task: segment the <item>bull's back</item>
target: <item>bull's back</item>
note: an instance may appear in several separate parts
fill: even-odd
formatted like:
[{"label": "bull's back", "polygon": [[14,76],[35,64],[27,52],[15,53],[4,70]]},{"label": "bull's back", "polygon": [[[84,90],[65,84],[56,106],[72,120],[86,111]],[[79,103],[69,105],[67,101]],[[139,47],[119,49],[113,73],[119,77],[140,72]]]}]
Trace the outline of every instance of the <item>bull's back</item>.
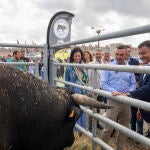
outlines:
[{"label": "bull's back", "polygon": [[[10,66],[0,65],[0,105],[3,109],[0,109],[0,123],[1,121],[0,128],[0,149],[5,150],[10,148],[8,147],[12,147],[15,149],[30,149],[33,147],[37,147],[37,150],[40,149],[40,145],[46,143],[48,148],[54,145],[50,143],[62,125],[68,108],[67,97],[64,97],[65,93],[61,92],[60,91],[50,87],[45,83],[32,75],[26,74]],[[40,143],[42,139],[43,143]]]}]

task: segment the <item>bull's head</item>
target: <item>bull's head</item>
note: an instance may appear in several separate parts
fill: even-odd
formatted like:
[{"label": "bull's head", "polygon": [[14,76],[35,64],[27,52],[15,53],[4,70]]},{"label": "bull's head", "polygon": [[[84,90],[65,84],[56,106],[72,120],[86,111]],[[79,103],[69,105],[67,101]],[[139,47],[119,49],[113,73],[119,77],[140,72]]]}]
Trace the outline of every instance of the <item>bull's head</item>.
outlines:
[{"label": "bull's head", "polygon": [[[62,136],[65,138],[61,139],[62,143],[63,144],[61,148],[63,148],[67,146],[71,146],[74,141],[74,139],[73,130],[76,122],[82,113],[82,111],[79,106],[80,105],[88,107],[104,109],[110,109],[114,107],[112,106],[110,106],[97,101],[94,99],[90,97],[83,95],[72,92],[71,94],[69,90],[65,91],[64,90],[64,89],[59,90],[62,92],[62,90],[65,94],[66,96],[66,93],[72,97],[73,101],[73,104],[72,101],[71,102],[72,104],[70,104],[69,111],[67,114],[64,125],[63,126],[63,130],[60,131],[59,137]],[[69,100],[70,102],[70,97]],[[65,134],[64,132],[65,130]]]}]

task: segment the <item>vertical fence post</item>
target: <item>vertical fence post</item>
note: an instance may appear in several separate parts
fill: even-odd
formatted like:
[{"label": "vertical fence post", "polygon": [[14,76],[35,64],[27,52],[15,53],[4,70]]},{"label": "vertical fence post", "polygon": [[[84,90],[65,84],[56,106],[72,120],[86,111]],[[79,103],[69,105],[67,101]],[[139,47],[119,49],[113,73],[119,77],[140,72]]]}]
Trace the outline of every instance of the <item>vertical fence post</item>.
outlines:
[{"label": "vertical fence post", "polygon": [[48,44],[46,44],[44,45],[43,56],[44,70],[44,80],[47,84],[48,82],[48,59],[49,55],[48,50]]},{"label": "vertical fence post", "polygon": [[[54,64],[53,65],[53,86],[56,87],[57,83],[54,79],[56,78],[57,68],[57,66],[54,66]],[[54,62],[53,60],[53,64]]]},{"label": "vertical fence post", "polygon": [[[92,120],[91,122],[92,119],[91,116],[87,114],[86,117],[86,130],[89,130],[91,133],[92,126],[91,128],[92,124]],[[86,70],[86,71],[89,75],[89,70],[87,69]],[[90,84],[90,86],[91,86],[91,85]]]},{"label": "vertical fence post", "polygon": [[49,58],[50,56],[49,61],[50,59],[48,66],[49,64],[49,85],[53,87],[54,87],[55,83],[54,85],[54,66],[53,61],[54,63],[53,59],[54,49],[50,49],[49,52],[50,55]]},{"label": "vertical fence post", "polygon": [[35,73],[34,73],[37,78],[39,75],[39,63],[37,61],[35,64]]},{"label": "vertical fence post", "polygon": [[[93,88],[97,88],[96,86],[97,84],[97,80],[96,82],[97,76],[97,70],[95,69],[93,70],[92,71],[92,82]],[[92,129],[93,137],[96,137],[97,127],[97,120],[94,118],[92,118]],[[93,142],[92,147],[92,149],[95,150],[97,149],[97,145],[93,140],[92,144]],[[93,108],[93,113],[96,113],[97,111],[97,109],[95,108]],[[96,99],[97,99],[97,95],[95,94],[93,94],[93,98]]]}]

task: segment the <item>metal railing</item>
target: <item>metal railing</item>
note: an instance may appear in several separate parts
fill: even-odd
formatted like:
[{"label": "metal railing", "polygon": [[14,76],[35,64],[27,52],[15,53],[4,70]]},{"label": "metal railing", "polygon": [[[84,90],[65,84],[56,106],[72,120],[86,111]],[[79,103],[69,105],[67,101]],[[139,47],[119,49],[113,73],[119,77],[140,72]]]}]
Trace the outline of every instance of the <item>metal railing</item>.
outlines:
[{"label": "metal railing", "polygon": [[[55,73],[51,72],[49,73],[53,76],[51,76],[51,85],[56,87],[55,82],[59,82],[86,90],[93,93],[98,94],[110,99],[123,103],[127,104],[131,106],[135,106],[149,111],[150,109],[150,103],[135,99],[122,96],[113,97],[110,93],[99,89],[94,89],[95,85],[91,86],[93,87],[88,87],[75,84],[62,80],[57,79],[55,75],[57,75]],[[103,35],[85,39],[79,40],[58,45],[54,45],[50,46],[50,50],[52,50],[52,51],[56,48],[64,47],[67,46],[72,45],[85,43],[94,42],[98,40],[100,41],[107,40],[115,38],[123,37],[140,34],[146,33],[150,32],[150,25],[146,25],[146,26],[139,27],[126,30]],[[93,64],[89,65],[83,64],[79,64],[59,63],[54,63],[51,65],[58,66],[56,65],[65,66],[76,66],[88,69],[101,70],[126,71],[125,72],[146,73],[150,73],[150,66],[122,66],[116,65],[118,66],[106,65],[101,65]],[[85,112],[89,115],[110,125],[118,130],[123,133],[139,142],[144,144],[150,147],[150,139],[147,138],[123,126],[99,114],[93,112],[89,109],[82,107],[82,110]],[[90,138],[94,141],[93,145],[98,144],[105,149],[114,149],[99,139],[95,136],[95,132],[93,129],[94,133],[90,133],[77,124],[76,127],[84,133]],[[96,146],[93,146],[93,150],[96,150]],[[96,127],[95,123],[92,127]]]},{"label": "metal railing", "polygon": [[95,42],[99,40],[100,41],[108,40],[117,38],[130,36],[137,35],[141,34],[148,33],[150,32],[150,24],[148,25],[146,25],[134,28],[124,30],[110,33],[106,34],[101,34],[101,36],[96,36],[89,38],[82,39],[70,42],[62,43],[64,44],[55,45],[51,45],[50,48],[52,49],[64,47],[72,45],[81,44],[86,43]]},{"label": "metal railing", "polygon": [[[112,96],[111,93],[103,90],[98,89],[94,89],[93,87],[79,85],[62,80],[55,78],[54,81],[57,82],[64,83],[64,84],[79,88],[87,91],[96,94],[100,95],[109,99],[111,99],[115,101],[133,106],[149,111],[150,109],[150,104],[149,102],[145,102],[140,100],[128,97],[122,96]],[[99,114],[95,113],[94,113],[90,110],[86,108],[82,107],[82,110],[88,114],[89,115],[99,120],[112,126],[116,129],[137,141],[146,145],[150,147],[150,139],[147,138],[125,127],[103,116]],[[121,68],[118,64],[117,66],[112,65],[100,65],[102,64],[97,65],[93,64],[89,65],[85,65],[81,64],[81,65],[76,64],[58,63],[54,63],[55,66],[61,65],[68,66],[79,66],[84,68],[97,69],[109,70],[113,70],[118,71],[116,70],[128,72],[133,72],[134,68],[136,73],[150,73],[150,66],[121,66]],[[89,137],[90,138],[94,141],[95,136],[93,139],[89,135],[89,133],[81,127],[81,126],[77,125],[77,128],[82,131]],[[101,146],[106,149],[110,149],[110,147],[108,147],[104,144],[99,141],[95,143],[102,145]],[[138,68],[139,70],[136,69]],[[104,67],[106,66],[106,68]]]}]

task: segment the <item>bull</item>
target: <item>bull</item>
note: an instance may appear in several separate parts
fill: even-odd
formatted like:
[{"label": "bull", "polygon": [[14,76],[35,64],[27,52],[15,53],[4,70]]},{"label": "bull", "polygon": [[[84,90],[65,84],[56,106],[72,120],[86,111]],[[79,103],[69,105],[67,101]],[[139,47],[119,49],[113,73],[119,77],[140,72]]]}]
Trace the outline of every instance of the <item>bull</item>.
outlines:
[{"label": "bull", "polygon": [[74,140],[73,129],[77,120],[81,116],[82,112],[79,105],[87,106],[106,109],[112,107],[100,103],[96,101],[89,97],[77,94],[67,89],[50,87],[50,86],[41,80],[27,73],[24,73],[8,65],[0,64],[0,150],[61,150],[65,147],[73,145]]}]

